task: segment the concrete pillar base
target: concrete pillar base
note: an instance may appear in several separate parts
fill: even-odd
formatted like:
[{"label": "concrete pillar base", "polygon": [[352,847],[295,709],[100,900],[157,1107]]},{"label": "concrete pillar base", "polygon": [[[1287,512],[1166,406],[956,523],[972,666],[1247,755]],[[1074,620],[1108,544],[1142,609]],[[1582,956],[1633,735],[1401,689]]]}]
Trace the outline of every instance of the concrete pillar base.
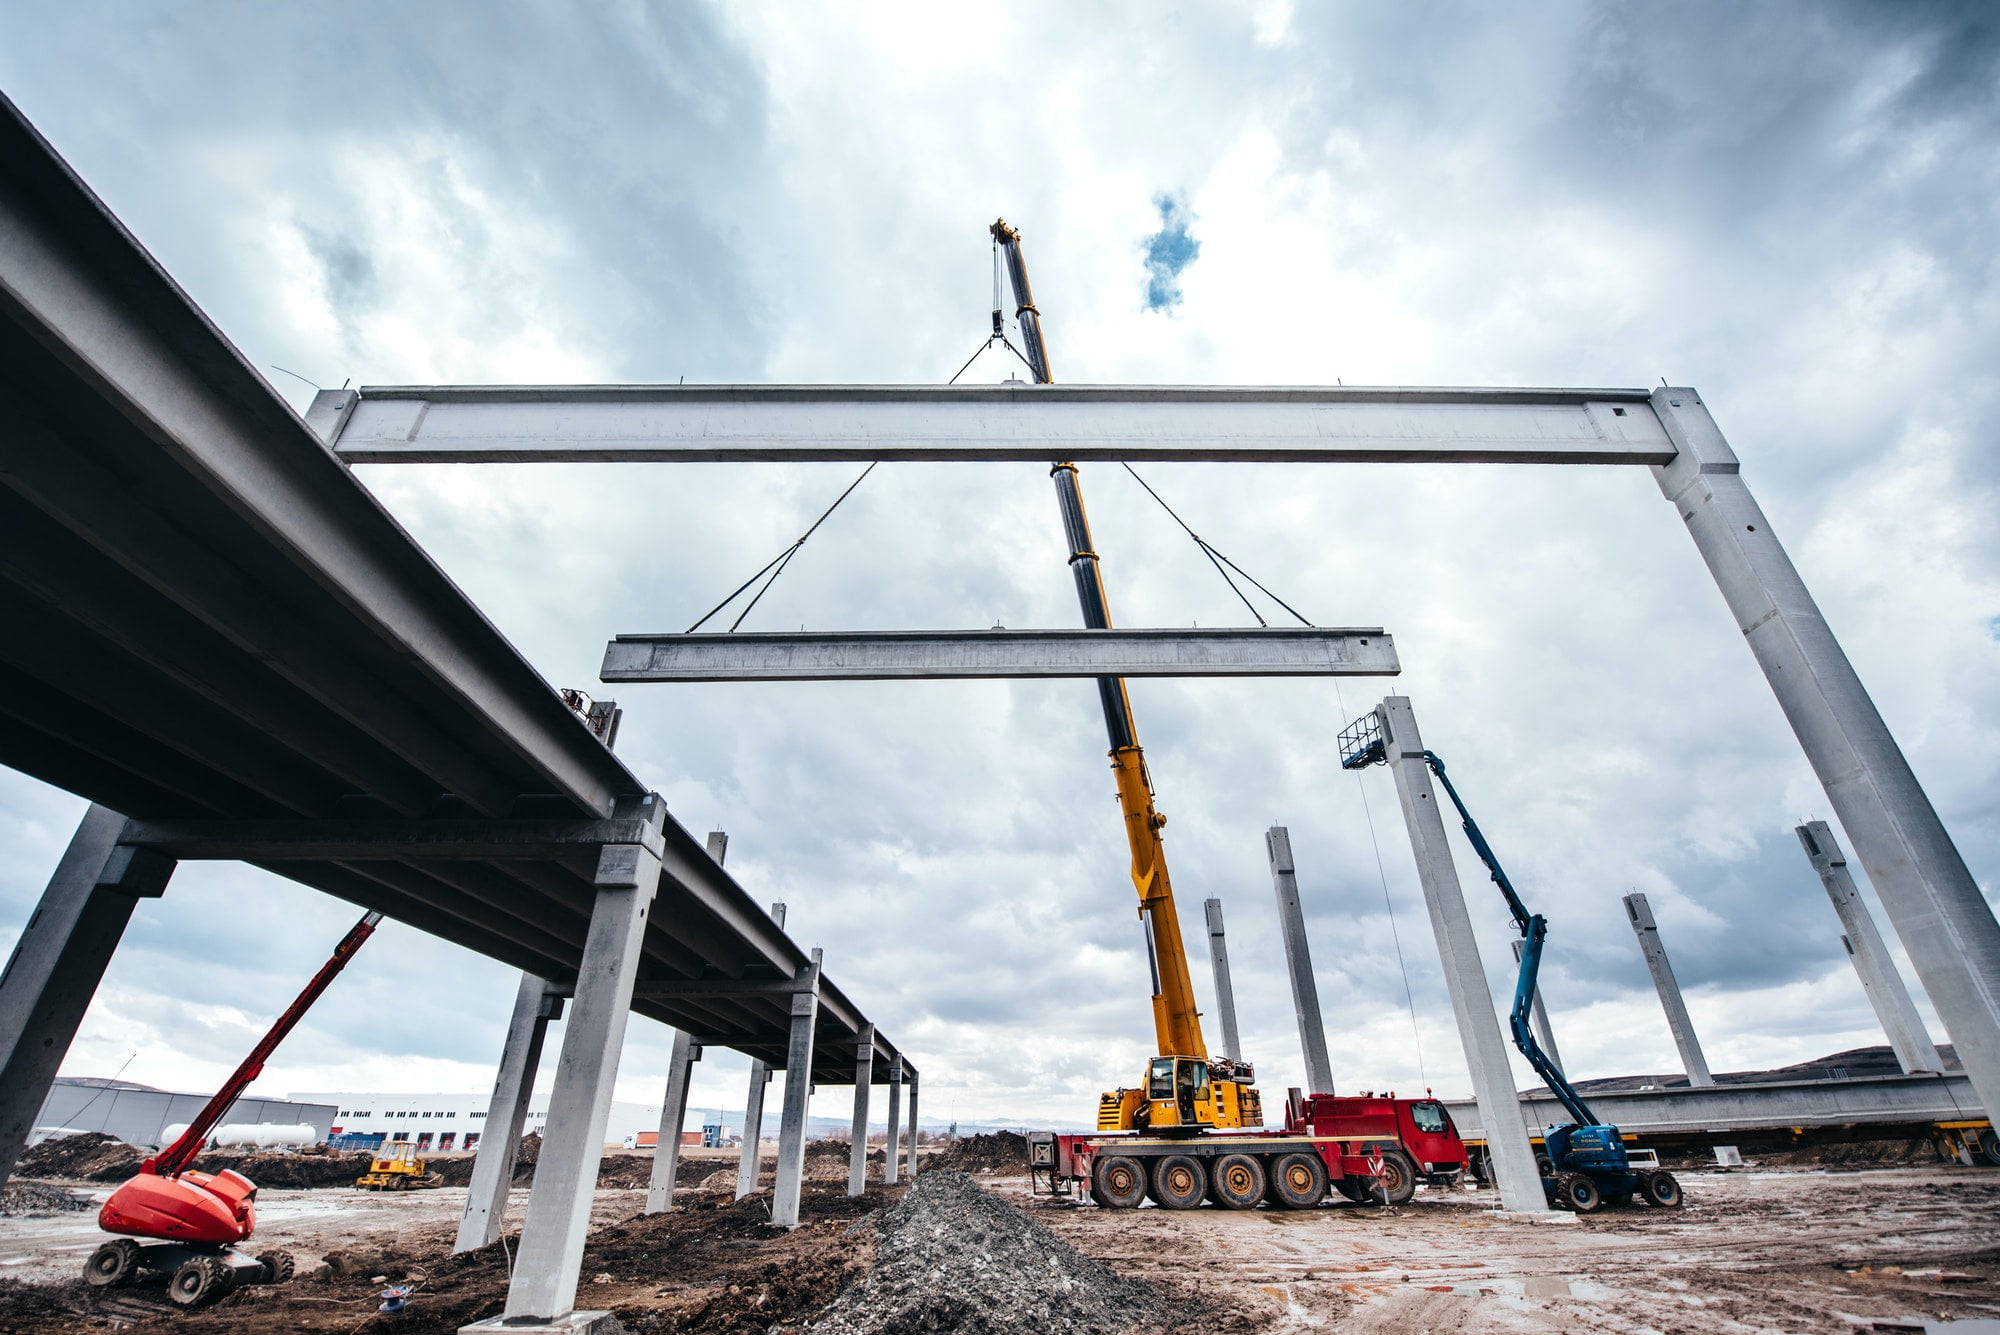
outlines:
[{"label": "concrete pillar base", "polygon": [[503,1332],[507,1335],[613,1335],[626,1329],[609,1311],[574,1311],[566,1316],[545,1321],[513,1319],[496,1316],[460,1328],[460,1335],[488,1332]]}]

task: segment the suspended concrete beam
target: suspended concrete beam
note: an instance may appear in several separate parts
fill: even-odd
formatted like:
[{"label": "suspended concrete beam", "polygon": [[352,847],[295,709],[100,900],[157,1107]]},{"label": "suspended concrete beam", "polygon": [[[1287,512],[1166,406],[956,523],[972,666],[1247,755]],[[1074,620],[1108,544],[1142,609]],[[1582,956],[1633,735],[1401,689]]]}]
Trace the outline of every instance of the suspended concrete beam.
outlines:
[{"label": "suspended concrete beam", "polygon": [[1906,986],[1847,867],[1846,859],[1826,822],[1814,821],[1794,828],[1802,846],[1819,875],[1845,930],[1841,938],[1901,1067],[1906,1074],[1935,1073],[1942,1069],[1940,1058]]},{"label": "suspended concrete beam", "polygon": [[1387,697],[1376,711],[1387,759],[1395,780],[1461,1038],[1504,1209],[1534,1214],[1548,1209],[1515,1088],[1507,1047],[1497,1016],[1426,760],[1426,752],[1407,697]]},{"label": "suspended concrete beam", "polygon": [[1335,1092],[1321,1011],[1287,827],[1273,826],[1266,833],[1267,850],[1277,902],[1281,932],[1302,1047],[1308,1093],[1331,1094]]},{"label": "suspended concrete beam", "polygon": [[1378,628],[1259,628],[1215,629],[1102,629],[678,634],[622,635],[608,644],[600,676],[606,682],[672,682],[1114,677],[1331,676],[1394,676],[1401,671],[1392,638]]},{"label": "suspended concrete beam", "polygon": [[1699,1087],[1713,1085],[1714,1081],[1707,1064],[1648,902],[1643,893],[1634,892],[1623,897],[1623,903],[1652,977],[1690,1085]]},{"label": "suspended concrete beam", "polygon": [[320,392],[313,413],[336,426],[335,452],[353,463],[835,461],[888,460],[1163,460],[1660,464],[1676,453],[1642,390],[1097,386],[676,385],[672,386],[489,386],[380,387]]},{"label": "suspended concrete beam", "polygon": [[1231,1061],[1241,1061],[1241,1048],[1226,943],[1226,937],[1221,900],[1209,897],[1204,903],[1211,961],[1217,1000],[1217,1008],[1223,1033],[1223,1055]]}]

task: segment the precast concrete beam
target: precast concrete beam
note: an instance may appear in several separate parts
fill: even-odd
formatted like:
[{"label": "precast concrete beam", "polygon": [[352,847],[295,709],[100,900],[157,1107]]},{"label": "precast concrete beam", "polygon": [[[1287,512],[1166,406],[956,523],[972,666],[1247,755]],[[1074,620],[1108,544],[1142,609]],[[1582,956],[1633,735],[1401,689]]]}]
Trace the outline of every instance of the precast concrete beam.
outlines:
[{"label": "precast concrete beam", "polygon": [[1901,1067],[1906,1074],[1935,1073],[1942,1069],[1940,1058],[1906,986],[1849,871],[1846,860],[1829,826],[1821,820],[1794,827],[1806,854],[1819,875],[1844,928],[1843,943]]},{"label": "precast concrete beam", "polygon": [[1710,1086],[1714,1082],[1645,895],[1636,891],[1623,897],[1623,903],[1652,977],[1689,1082],[1693,1086]]},{"label": "precast concrete beam", "polygon": [[851,1129],[848,1193],[851,1197],[865,1194],[867,1170],[867,1140],[870,1094],[875,1054],[873,1025],[868,1025],[856,1039],[856,1067],[853,1115]]},{"label": "precast concrete beam", "polygon": [[1321,1012],[1287,827],[1273,826],[1266,833],[1267,852],[1277,900],[1278,914],[1302,1047],[1309,1093],[1333,1094],[1334,1086]]},{"label": "precast concrete beam", "polygon": [[1222,905],[1218,898],[1208,898],[1204,904],[1212,969],[1217,1000],[1217,1007],[1223,1034],[1223,1056],[1232,1061],[1242,1061],[1241,1049],[1226,942]]},{"label": "precast concrete beam", "polygon": [[818,1003],[816,982],[821,970],[821,951],[815,947],[810,962],[798,972],[800,987],[791,998],[791,1024],[779,1147],[771,1211],[772,1223],[785,1228],[798,1227],[804,1155],[812,1080],[812,1066]]},{"label": "precast concrete beam", "polygon": [[1126,677],[1394,676],[1401,670],[1392,639],[1379,628],[1260,627],[1215,629],[1063,629],[888,632],[784,632],[621,635],[609,643],[599,677],[606,682],[676,682]]},{"label": "precast concrete beam", "polygon": [[127,822],[121,814],[94,804],[87,809],[0,976],[0,1187],[4,1187],[31,1133],[37,1116],[139,898],[162,895],[175,862],[151,852],[121,847],[117,838]]},{"label": "precast concrete beam", "polygon": [[639,844],[609,845],[600,852],[595,877],[596,897],[549,1108],[546,1131],[503,1315],[480,1327],[569,1319],[572,1313],[620,1052],[631,1007],[631,992],[650,907],[661,875],[661,861]]},{"label": "precast concrete beam", "polygon": [[686,1030],[676,1029],[650,1181],[645,1213],[652,1214],[671,1209],[677,1177],[681,1138],[689,1096],[692,1066],[701,1056],[701,1048]]},{"label": "precast concrete beam", "polygon": [[321,393],[326,416],[341,419],[334,450],[349,462],[661,462],[931,460],[1094,461],[1662,463],[1674,455],[1643,390],[1305,387],[1192,387],[1018,384],[997,386],[767,385],[369,387]]},{"label": "precast concrete beam", "polygon": [[562,1014],[564,1000],[543,977],[523,972],[508,1027],[454,1247],[454,1253],[473,1250],[498,1240],[504,1232],[506,1207],[519,1146],[528,1114],[548,1023]]},{"label": "precast concrete beam", "polygon": [[1658,485],[1680,514],[1776,696],[1935,1008],[1985,1111],[2000,1111],[2000,923],[1742,476],[1735,456],[1695,390],[1663,386],[1650,397],[1677,454],[1672,462],[1655,468]]},{"label": "precast concrete beam", "polygon": [[1493,1170],[1505,1210],[1540,1213],[1548,1208],[1515,1090],[1507,1046],[1495,1010],[1425,756],[1426,752],[1407,697],[1388,697],[1377,710],[1387,761],[1393,773],[1484,1128]]}]

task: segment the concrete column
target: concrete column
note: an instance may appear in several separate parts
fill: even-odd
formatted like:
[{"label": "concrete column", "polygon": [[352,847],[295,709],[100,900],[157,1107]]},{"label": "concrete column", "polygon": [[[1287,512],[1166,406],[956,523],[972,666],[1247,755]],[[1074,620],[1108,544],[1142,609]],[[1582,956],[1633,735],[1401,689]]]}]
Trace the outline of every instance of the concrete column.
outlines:
[{"label": "concrete column", "polygon": [[1845,930],[1843,942],[1900,1065],[1905,1074],[1936,1074],[1943,1068],[1939,1055],[1847,866],[1846,859],[1825,821],[1813,821],[1794,829],[1824,885]]},{"label": "concrete column", "polygon": [[809,963],[798,970],[791,1002],[791,1025],[787,1057],[786,1082],[772,1204],[772,1223],[788,1228],[798,1226],[812,1071],[821,953],[816,947]]},{"label": "concrete column", "polygon": [[[771,1074],[771,1068],[761,1060],[753,1058],[750,1064],[736,1194],[736,1199],[743,1199],[757,1190],[761,1173],[761,1127],[765,1097]],[[769,914],[782,930],[786,917],[786,904],[774,901]],[[722,851],[726,851],[726,837]]]},{"label": "concrete column", "polygon": [[903,1080],[903,1058],[899,1053],[892,1061],[888,1087],[887,1127],[883,1181],[885,1186],[895,1185],[898,1180],[898,1161],[901,1102],[901,1091]]},{"label": "concrete column", "polygon": [[708,833],[705,840],[705,849],[718,866],[725,865],[729,836],[723,831],[718,829]]},{"label": "concrete column", "polygon": [[1693,389],[1663,388],[1653,392],[1652,404],[1679,454],[1673,463],[1654,468],[1661,490],[1676,506],[1784,711],[1905,948],[1985,1110],[2000,1111],[2000,923],[1739,473],[1736,458]]},{"label": "concrete column", "polygon": [[919,1158],[918,1141],[918,1110],[919,1076],[917,1072],[908,1071],[908,1086],[909,1090],[907,1127],[908,1137],[906,1156],[906,1173],[912,1183],[917,1179]]},{"label": "concrete column", "polygon": [[161,896],[176,864],[158,853],[117,845],[126,817],[94,804],[86,812],[0,975],[0,1188],[4,1186],[22,1152],[74,1036],[136,906],[137,898]]},{"label": "concrete column", "polygon": [[874,1027],[864,1023],[856,1042],[855,1090],[850,1149],[849,1196],[859,1196],[865,1193],[867,1170],[867,1136],[874,1053]]},{"label": "concrete column", "polygon": [[645,1213],[658,1213],[670,1209],[677,1176],[681,1137],[688,1100],[692,1064],[701,1059],[701,1048],[686,1031],[676,1029],[667,1085],[657,1139]]},{"label": "concrete column", "polygon": [[1204,904],[1208,930],[1209,948],[1219,1015],[1223,1033],[1223,1055],[1231,1061],[1242,1061],[1241,1048],[1230,973],[1221,901],[1210,897]]},{"label": "concrete column", "polygon": [[1711,1075],[1645,896],[1635,892],[1624,896],[1623,901],[1657,991],[1690,1085],[1694,1087],[1714,1086]]},{"label": "concrete column", "polygon": [[[641,844],[607,845],[601,850],[594,878],[596,892],[571,1013],[567,1023],[543,1143],[503,1316],[478,1326],[501,1329],[501,1323],[562,1322],[571,1319],[607,1121],[645,927],[660,874],[660,861]],[[664,806],[654,794],[642,810],[656,821],[664,816]]]},{"label": "concrete column", "polygon": [[527,1118],[547,1026],[563,1012],[563,997],[551,994],[546,980],[530,973],[522,974],[476,1156],[466,1202],[453,1250],[461,1253],[492,1243],[501,1237],[518,1148]]},{"label": "concrete column", "polygon": [[[1559,1072],[1565,1071],[1555,1041],[1538,981],[1532,1000],[1531,1021],[1537,1041],[1546,1055]],[[1511,945],[1517,966],[1523,957],[1525,943],[1521,938],[1515,938]]]},{"label": "concrete column", "polygon": [[1512,1075],[1507,1046],[1495,1009],[1424,754],[1425,750],[1408,698],[1391,696],[1378,709],[1387,760],[1393,772],[1488,1143],[1491,1166],[1505,1210],[1527,1212],[1545,1211],[1547,1207]]},{"label": "concrete column", "polygon": [[1323,1024],[1287,827],[1275,826],[1266,831],[1267,850],[1276,893],[1279,919],[1303,1051],[1309,1093],[1333,1094],[1334,1087]]}]

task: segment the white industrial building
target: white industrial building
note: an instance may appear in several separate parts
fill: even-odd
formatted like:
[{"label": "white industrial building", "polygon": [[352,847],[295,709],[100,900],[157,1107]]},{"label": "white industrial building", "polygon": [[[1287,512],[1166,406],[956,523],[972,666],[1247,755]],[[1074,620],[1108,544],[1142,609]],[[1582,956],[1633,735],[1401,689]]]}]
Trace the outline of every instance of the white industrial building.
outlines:
[{"label": "white industrial building", "polygon": [[[413,1141],[419,1149],[441,1152],[475,1149],[484,1130],[490,1093],[431,1093],[325,1092],[290,1096],[297,1101],[333,1105],[338,1109],[329,1134],[385,1134],[389,1141]],[[642,1131],[657,1132],[662,1106],[614,1101],[605,1133],[606,1144],[623,1144]],[[523,1133],[540,1132],[546,1127],[547,1096],[538,1096],[531,1104]]]}]

